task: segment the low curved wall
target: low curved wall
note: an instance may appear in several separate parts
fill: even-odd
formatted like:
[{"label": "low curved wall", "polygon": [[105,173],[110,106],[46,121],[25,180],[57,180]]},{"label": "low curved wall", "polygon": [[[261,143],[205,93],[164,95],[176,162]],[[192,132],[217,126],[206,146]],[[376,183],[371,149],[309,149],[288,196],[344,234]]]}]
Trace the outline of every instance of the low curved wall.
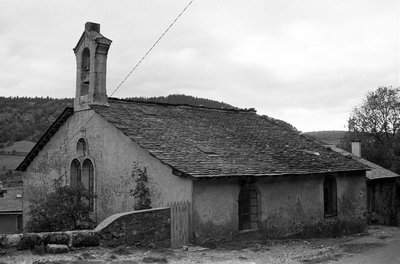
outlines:
[{"label": "low curved wall", "polygon": [[100,240],[102,245],[110,246],[125,245],[149,247],[170,247],[171,230],[170,225],[170,208],[155,208],[157,209],[152,209],[128,212],[113,215],[107,218],[93,230],[95,232],[100,236]]},{"label": "low curved wall", "polygon": [[20,250],[32,249],[36,246],[50,244],[63,244],[72,247],[99,246],[97,245],[112,246],[126,245],[148,247],[170,247],[171,243],[170,208],[157,208],[155,209],[141,210],[116,214],[109,217],[102,222],[93,230],[81,230],[60,232],[30,233],[7,235],[0,235],[0,248],[16,248]]}]

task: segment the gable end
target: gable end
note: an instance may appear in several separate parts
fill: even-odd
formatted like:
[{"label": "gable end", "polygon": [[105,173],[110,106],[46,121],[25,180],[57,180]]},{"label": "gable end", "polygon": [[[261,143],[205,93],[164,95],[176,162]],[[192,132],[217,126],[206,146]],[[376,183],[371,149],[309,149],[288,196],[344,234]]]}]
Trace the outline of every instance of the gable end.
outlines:
[{"label": "gable end", "polygon": [[52,124],[42,136],[39,140],[16,169],[16,171],[26,171],[27,168],[36,156],[43,148],[51,138],[58,130],[64,123],[73,113],[73,108],[68,106]]}]

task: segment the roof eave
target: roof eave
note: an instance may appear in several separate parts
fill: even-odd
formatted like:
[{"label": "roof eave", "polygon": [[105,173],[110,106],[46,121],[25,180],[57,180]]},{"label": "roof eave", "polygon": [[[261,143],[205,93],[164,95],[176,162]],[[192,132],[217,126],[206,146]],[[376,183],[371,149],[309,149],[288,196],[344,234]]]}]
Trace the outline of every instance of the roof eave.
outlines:
[{"label": "roof eave", "polygon": [[348,170],[344,170],[326,171],[315,172],[295,173],[271,173],[251,174],[228,174],[212,175],[196,174],[192,174],[191,177],[198,179],[218,178],[237,177],[266,177],[287,176],[291,176],[310,175],[329,174],[333,173],[354,172],[364,172],[368,169],[352,169]]},{"label": "roof eave", "polygon": [[83,41],[85,36],[92,40],[98,44],[108,45],[109,46],[112,42],[113,41],[105,37],[99,33],[98,34],[102,36],[97,38],[92,35],[89,31],[84,31],[81,36],[76,45],[73,49],[74,53],[76,53],[79,47]]},{"label": "roof eave", "polygon": [[373,178],[371,177],[366,176],[368,177],[366,177],[368,181],[376,181],[380,180],[393,179],[399,179],[400,177],[400,175],[396,175],[398,176],[382,176]]},{"label": "roof eave", "polygon": [[0,211],[1,216],[2,215],[7,214],[22,214],[22,208],[21,210],[7,211]]},{"label": "roof eave", "polygon": [[85,31],[84,31],[81,36],[76,45],[73,49],[74,53],[76,53],[78,48],[83,40],[83,39],[85,35]]}]

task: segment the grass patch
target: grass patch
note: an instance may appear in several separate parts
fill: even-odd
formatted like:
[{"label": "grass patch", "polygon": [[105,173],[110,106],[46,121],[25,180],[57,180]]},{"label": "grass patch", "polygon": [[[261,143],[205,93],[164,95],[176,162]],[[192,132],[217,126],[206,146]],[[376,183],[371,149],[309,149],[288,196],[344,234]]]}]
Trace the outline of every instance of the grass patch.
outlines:
[{"label": "grass patch", "polygon": [[[10,169],[13,170],[22,162],[25,157],[25,156],[7,155],[0,154],[0,172],[4,173],[8,170]],[[3,168],[5,168],[4,172],[3,169]]]}]

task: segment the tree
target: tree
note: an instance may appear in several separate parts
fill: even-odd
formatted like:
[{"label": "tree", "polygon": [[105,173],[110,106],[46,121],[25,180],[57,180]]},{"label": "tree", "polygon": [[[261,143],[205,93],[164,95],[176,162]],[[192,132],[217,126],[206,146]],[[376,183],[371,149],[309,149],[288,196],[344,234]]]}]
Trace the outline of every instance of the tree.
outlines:
[{"label": "tree", "polygon": [[27,230],[30,232],[48,232],[83,229],[93,228],[95,223],[91,217],[91,209],[88,201],[91,197],[90,195],[82,186],[77,189],[69,186],[61,186],[61,184],[55,183],[55,191],[49,194],[41,201],[39,201],[30,205],[29,218],[27,225]]},{"label": "tree", "polygon": [[386,139],[394,139],[398,136],[398,132],[400,125],[400,88],[380,87],[377,90],[367,93],[366,98],[360,106],[354,108],[348,121],[349,131],[365,133],[369,133],[376,137],[378,140],[382,141]]},{"label": "tree", "polygon": [[355,107],[351,113],[348,123],[349,133],[344,136],[339,147],[349,150],[352,141],[361,141],[362,149],[362,156],[366,159],[390,170],[400,173],[400,139],[399,135],[400,121],[400,88],[380,87],[377,90],[367,93],[366,97],[360,106]]},{"label": "tree", "polygon": [[338,147],[351,152],[351,142],[357,141],[361,143],[361,154],[363,158],[381,166],[397,173],[400,173],[400,161],[399,140],[378,140],[376,137],[369,133],[347,132],[343,137],[338,145]]}]

